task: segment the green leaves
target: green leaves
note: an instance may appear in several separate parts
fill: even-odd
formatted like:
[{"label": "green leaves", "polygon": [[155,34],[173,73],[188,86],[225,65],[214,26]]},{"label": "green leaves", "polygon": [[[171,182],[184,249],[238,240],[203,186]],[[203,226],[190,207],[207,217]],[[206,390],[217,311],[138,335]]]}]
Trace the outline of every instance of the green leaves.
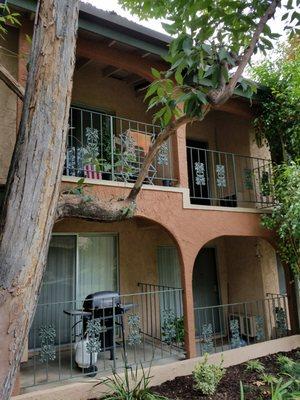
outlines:
[{"label": "green leaves", "polygon": [[256,135],[260,142],[267,141],[273,160],[277,165],[274,169],[274,192],[276,204],[272,213],[263,217],[263,224],[266,228],[276,230],[281,259],[289,265],[295,274],[300,274],[300,149],[300,42],[296,38],[280,50],[281,52],[276,61],[267,61],[254,69],[254,77],[259,80],[261,84],[270,88],[260,91],[260,113],[255,122]]},{"label": "green leaves", "polygon": [[[123,6],[141,18],[164,18],[163,26],[169,34],[173,35],[173,39],[169,46],[169,53],[165,59],[168,64],[168,71],[159,71],[152,68],[154,81],[149,87],[145,98],[149,103],[149,109],[154,110],[154,120],[159,122],[163,127],[182,114],[181,110],[189,116],[195,118],[202,118],[203,106],[209,101],[215,105],[217,93],[221,93],[221,98],[249,46],[259,22],[269,8],[271,0],[149,0],[118,0]],[[278,2],[278,6],[284,10],[283,17],[287,30],[293,33],[297,32],[299,17],[299,10],[295,9],[293,2]],[[255,50],[264,53],[273,47],[275,39],[279,37],[278,33],[273,31],[272,25],[268,22],[264,27]],[[250,99],[256,88],[252,83],[241,78],[236,85],[235,91]],[[226,100],[226,92],[222,101]]]},{"label": "green leaves", "polygon": [[157,70],[155,68],[151,68],[152,75],[156,78],[159,79],[161,78],[161,73]]},{"label": "green leaves", "polygon": [[9,24],[18,26],[20,23],[18,17],[19,19],[19,14],[17,13],[11,13],[10,9],[9,8],[6,4],[0,4],[0,37],[4,38],[3,37],[3,35],[7,33],[6,25]]}]

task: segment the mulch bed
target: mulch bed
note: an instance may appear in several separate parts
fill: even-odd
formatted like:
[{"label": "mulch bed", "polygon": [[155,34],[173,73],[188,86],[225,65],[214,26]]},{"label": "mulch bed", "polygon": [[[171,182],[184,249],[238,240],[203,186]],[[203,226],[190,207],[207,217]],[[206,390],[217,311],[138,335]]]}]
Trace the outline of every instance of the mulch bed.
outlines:
[{"label": "mulch bed", "polygon": [[[268,398],[268,393],[264,394],[260,379],[261,374],[253,372],[246,371],[246,363],[226,368],[226,373],[219,385],[217,394],[210,396],[203,395],[198,391],[194,389],[193,375],[177,377],[158,386],[152,388],[152,392],[166,397],[171,400],[199,400],[203,399],[210,400],[240,400],[240,381],[243,381],[244,390],[247,400],[256,400],[260,398]],[[267,356],[259,359],[265,365],[265,373],[275,375],[278,371],[276,360],[279,353]],[[299,350],[295,350],[285,353],[281,353],[295,360],[300,360],[299,355]]]}]

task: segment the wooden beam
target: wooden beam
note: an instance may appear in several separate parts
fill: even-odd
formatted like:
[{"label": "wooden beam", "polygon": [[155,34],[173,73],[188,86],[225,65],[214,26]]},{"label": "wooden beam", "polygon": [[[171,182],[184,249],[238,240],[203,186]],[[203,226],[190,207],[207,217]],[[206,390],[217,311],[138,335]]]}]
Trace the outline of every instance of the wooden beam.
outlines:
[{"label": "wooden beam", "polygon": [[77,72],[81,70],[82,68],[86,66],[92,62],[93,61],[89,59],[84,57],[78,57],[76,60],[75,69]]},{"label": "wooden beam", "polygon": [[151,64],[145,59],[142,58],[136,54],[122,51],[112,47],[108,47],[105,43],[89,40],[79,36],[77,44],[77,56],[80,56],[92,59],[99,62],[114,66],[136,74],[151,81],[153,80],[151,72],[151,66],[159,70],[167,70],[167,64],[162,61],[151,62]]},{"label": "wooden beam", "polygon": [[233,99],[229,99],[226,103],[219,106],[213,106],[213,109],[236,115],[248,120],[252,118],[253,118],[254,112],[253,108],[251,108],[249,102],[246,102],[238,98],[231,98]]},{"label": "wooden beam", "polygon": [[105,67],[102,71],[103,75],[101,76],[105,77],[109,77],[115,73],[116,73],[122,70],[121,68],[118,68],[114,66],[107,66],[109,67]]}]

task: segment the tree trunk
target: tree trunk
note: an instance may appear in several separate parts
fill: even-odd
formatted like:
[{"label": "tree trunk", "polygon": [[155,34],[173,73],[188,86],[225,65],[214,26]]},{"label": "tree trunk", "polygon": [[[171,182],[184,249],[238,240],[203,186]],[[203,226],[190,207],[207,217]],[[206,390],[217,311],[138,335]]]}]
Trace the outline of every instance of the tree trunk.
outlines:
[{"label": "tree trunk", "polygon": [[1,341],[0,364],[0,399],[5,400],[9,398],[22,354],[24,342],[28,335],[31,321],[35,311],[57,205],[65,155],[65,148],[75,55],[75,51],[79,4],[79,0],[40,0],[37,10],[28,78],[25,93],[22,118],[7,183],[7,192],[5,198],[0,227],[0,333]]}]

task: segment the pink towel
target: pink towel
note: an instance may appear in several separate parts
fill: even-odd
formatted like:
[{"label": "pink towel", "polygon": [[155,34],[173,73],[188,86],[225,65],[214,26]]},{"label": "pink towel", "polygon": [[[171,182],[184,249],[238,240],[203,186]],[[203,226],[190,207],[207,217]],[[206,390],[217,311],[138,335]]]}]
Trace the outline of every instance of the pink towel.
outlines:
[{"label": "pink towel", "polygon": [[96,169],[95,165],[90,164],[86,164],[85,166],[84,164],[84,175],[86,178],[95,179],[102,179],[102,177],[101,172],[97,172]]}]

